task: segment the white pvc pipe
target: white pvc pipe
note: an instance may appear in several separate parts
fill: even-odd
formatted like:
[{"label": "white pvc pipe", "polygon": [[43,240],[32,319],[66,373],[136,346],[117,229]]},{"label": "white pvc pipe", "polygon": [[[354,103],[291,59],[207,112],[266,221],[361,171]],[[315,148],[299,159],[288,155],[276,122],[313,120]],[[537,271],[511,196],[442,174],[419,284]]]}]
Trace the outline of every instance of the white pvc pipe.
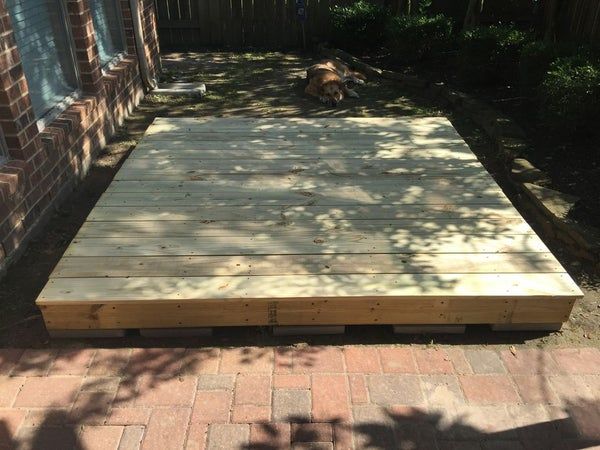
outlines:
[{"label": "white pvc pipe", "polygon": [[133,28],[137,53],[142,81],[147,90],[151,90],[157,88],[157,80],[150,75],[150,69],[145,52],[141,18],[139,4],[140,0],[129,0],[132,16]]}]

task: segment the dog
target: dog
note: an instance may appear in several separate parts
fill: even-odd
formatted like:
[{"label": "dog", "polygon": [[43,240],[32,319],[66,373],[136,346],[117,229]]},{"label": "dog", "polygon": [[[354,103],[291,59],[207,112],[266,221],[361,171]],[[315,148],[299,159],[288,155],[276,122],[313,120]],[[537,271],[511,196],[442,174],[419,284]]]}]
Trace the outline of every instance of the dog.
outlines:
[{"label": "dog", "polygon": [[308,84],[304,91],[308,94],[317,97],[322,102],[330,106],[335,106],[346,97],[358,98],[359,96],[356,91],[348,87],[347,83],[352,83],[358,85],[364,84],[366,80],[366,76],[359,72],[351,70],[348,66],[338,60],[330,59],[325,59],[307,69],[307,76]]}]

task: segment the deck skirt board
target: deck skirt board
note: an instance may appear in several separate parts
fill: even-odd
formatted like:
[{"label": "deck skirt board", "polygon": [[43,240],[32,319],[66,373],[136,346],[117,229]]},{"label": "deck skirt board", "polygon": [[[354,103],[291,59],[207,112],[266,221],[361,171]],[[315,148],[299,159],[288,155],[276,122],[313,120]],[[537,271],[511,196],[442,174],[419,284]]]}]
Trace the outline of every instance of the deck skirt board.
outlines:
[{"label": "deck skirt board", "polygon": [[566,321],[581,291],[512,204],[446,118],[374,118],[275,119],[211,118],[156,118],[89,215],[58,264],[37,300],[49,330],[147,329],[252,325],[301,326],[367,324],[517,324],[560,323]]}]

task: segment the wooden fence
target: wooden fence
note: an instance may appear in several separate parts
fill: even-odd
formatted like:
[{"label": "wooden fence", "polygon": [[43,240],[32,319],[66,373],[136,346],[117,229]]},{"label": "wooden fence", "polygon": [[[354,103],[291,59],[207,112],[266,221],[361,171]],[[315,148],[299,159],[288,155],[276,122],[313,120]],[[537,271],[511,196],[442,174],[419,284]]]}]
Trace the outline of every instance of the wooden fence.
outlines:
[{"label": "wooden fence", "polygon": [[559,12],[556,34],[559,40],[568,40],[572,39],[600,44],[600,0],[568,0],[562,2]]}]

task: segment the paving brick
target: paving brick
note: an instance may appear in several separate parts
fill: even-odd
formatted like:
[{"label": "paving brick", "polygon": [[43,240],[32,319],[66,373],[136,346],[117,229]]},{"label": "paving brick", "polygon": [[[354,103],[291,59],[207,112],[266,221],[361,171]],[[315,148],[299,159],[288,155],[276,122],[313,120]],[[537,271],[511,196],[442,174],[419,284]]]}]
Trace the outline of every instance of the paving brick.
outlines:
[{"label": "paving brick", "polygon": [[150,408],[136,407],[127,407],[125,408],[112,408],[108,416],[106,423],[112,425],[123,425],[127,426],[132,425],[146,425],[149,421],[152,410]]},{"label": "paving brick", "polygon": [[377,449],[393,449],[397,448],[394,435],[393,428],[394,423],[390,415],[385,408],[375,405],[359,405],[353,407],[353,412],[354,424],[351,430],[353,443],[356,449],[370,448]]},{"label": "paving brick", "polygon": [[581,437],[592,441],[600,442],[600,405],[597,401],[580,399],[579,401],[570,405],[568,409],[572,419],[575,423]]},{"label": "paving brick", "polygon": [[465,356],[465,352],[461,348],[457,347],[451,347],[449,348],[445,348],[446,353],[449,359],[453,363],[455,373],[460,374],[472,374],[473,371]]},{"label": "paving brick", "polygon": [[0,407],[10,407],[14,402],[17,395],[21,389],[25,382],[26,378],[22,377],[10,377],[0,376]]},{"label": "paving brick", "polygon": [[40,409],[36,408],[28,410],[23,426],[29,428],[42,427],[46,427],[50,426],[54,427],[61,426],[67,426],[69,422],[68,418],[70,410],[70,408],[48,408]]},{"label": "paving brick", "polygon": [[383,371],[387,373],[411,373],[415,374],[418,372],[412,349],[407,347],[381,347],[379,350]]},{"label": "paving brick", "polygon": [[368,375],[367,382],[371,402],[380,405],[394,405],[398,404],[405,405],[420,405],[425,401],[421,390],[419,377],[414,375]]},{"label": "paving brick", "polygon": [[271,406],[254,405],[245,404],[241,405],[233,405],[231,422],[236,423],[257,423],[268,422],[271,417]]},{"label": "paving brick", "polygon": [[124,427],[120,442],[119,443],[118,450],[137,450],[140,448],[143,437],[145,430],[145,426],[134,425]]},{"label": "paving brick", "polygon": [[549,379],[543,375],[514,375],[513,380],[524,403],[531,404],[541,403],[544,404],[557,404],[559,400],[550,385]]},{"label": "paving brick", "polygon": [[507,405],[507,411],[514,421],[516,428],[516,432],[521,439],[530,441],[535,440],[543,440],[550,439],[555,440],[560,438],[560,436],[551,424],[549,412],[543,405],[537,404],[530,404],[528,405]]},{"label": "paving brick", "polygon": [[311,413],[311,393],[307,390],[275,390],[273,393],[273,404],[272,408],[273,420],[276,422],[305,422],[310,421]]},{"label": "paving brick", "polygon": [[94,349],[66,349],[60,351],[50,367],[49,375],[84,375],[87,373],[96,350]]},{"label": "paving brick", "polygon": [[577,403],[583,399],[591,399],[592,395],[583,376],[577,375],[558,375],[548,377],[553,391],[554,391],[562,402],[572,402]]},{"label": "paving brick", "polygon": [[291,436],[292,442],[333,442],[333,431],[331,423],[304,423],[300,424],[291,424]]},{"label": "paving brick", "polygon": [[24,351],[23,349],[4,348],[0,350],[0,375],[9,375],[17,363]]},{"label": "paving brick", "polygon": [[342,350],[336,347],[309,347],[298,349],[294,352],[293,361],[293,369],[295,373],[341,373],[345,372]]},{"label": "paving brick", "polygon": [[353,437],[352,432],[352,424],[337,423],[332,424],[333,428],[334,442],[333,442],[335,450],[347,450],[354,449]]},{"label": "paving brick", "polygon": [[220,373],[271,373],[273,370],[273,361],[274,357],[272,349],[266,347],[262,348],[258,347],[246,347],[242,348],[233,348],[223,349],[221,353],[221,358]]},{"label": "paving brick", "polygon": [[232,400],[232,396],[231,392],[225,391],[198,391],[195,400],[193,408],[193,414],[192,418],[193,422],[206,423],[213,423],[228,422]]},{"label": "paving brick", "polygon": [[87,450],[117,450],[120,442],[123,431],[123,427],[119,426],[84,426],[81,431],[79,438],[81,447]]},{"label": "paving brick", "polygon": [[49,369],[59,350],[53,349],[27,349],[22,354],[18,362],[13,369],[11,373],[12,376],[43,376],[47,374]]},{"label": "paving brick", "polygon": [[348,387],[347,381],[345,375],[327,375],[315,374],[312,378],[312,417],[313,421],[323,422],[328,421],[345,421],[350,420],[351,416]]},{"label": "paving brick", "polygon": [[206,441],[208,429],[208,424],[202,423],[196,423],[192,422],[189,428],[185,448],[187,450],[204,450],[206,447]]},{"label": "paving brick", "polygon": [[[7,434],[7,439],[13,439],[17,433],[19,429],[25,422],[25,418],[27,414],[26,410],[6,409],[0,409],[0,423],[4,429],[0,433],[0,437],[4,436],[3,432],[5,431]],[[0,448],[2,448],[1,443]]]},{"label": "paving brick", "polygon": [[571,374],[596,374],[600,373],[600,350],[593,348],[582,348],[578,349],[557,349],[550,351],[559,368],[562,373]]},{"label": "paving brick", "polygon": [[294,351],[295,351],[293,347],[277,347],[274,351],[274,373],[279,374],[287,374],[292,373],[293,367],[293,355]]},{"label": "paving brick", "polygon": [[415,349],[414,354],[418,369],[421,374],[453,374],[453,366],[449,358],[444,349]]},{"label": "paving brick", "polygon": [[197,386],[199,390],[233,390],[235,383],[235,375],[219,374],[214,375],[212,374],[204,374],[198,376],[198,384]]},{"label": "paving brick", "polygon": [[249,425],[235,424],[213,424],[209,426],[208,437],[208,443],[207,448],[210,450],[227,450],[241,448],[245,448],[249,442]]},{"label": "paving brick", "polygon": [[151,376],[155,378],[174,377],[180,374],[185,348],[137,348],[132,350],[126,366],[124,370],[128,377]]},{"label": "paving brick", "polygon": [[275,374],[273,377],[273,389],[309,389],[311,381],[309,375],[297,374]]},{"label": "paving brick", "polygon": [[510,373],[517,375],[546,374],[557,374],[558,367],[548,352],[538,349],[524,349],[518,348],[515,354],[508,350],[504,350],[500,352],[503,363]]},{"label": "paving brick", "polygon": [[160,409],[156,408],[153,412],[151,416],[143,439],[141,448],[144,450],[160,450],[181,449],[184,444],[190,413],[190,408],[170,408]]},{"label": "paving brick", "polygon": [[496,433],[502,433],[502,438],[507,439],[517,439],[518,436],[515,430],[515,424],[514,420],[507,410],[505,405],[464,405],[453,408],[455,417],[458,422],[458,426],[452,427],[451,434],[456,440],[467,439],[481,440],[490,439],[490,435]]},{"label": "paving brick", "polygon": [[349,346],[344,348],[343,352],[345,359],[347,371],[354,373],[381,373],[381,365],[379,359],[377,348],[368,346]]},{"label": "paving brick", "polygon": [[506,371],[497,353],[491,350],[481,349],[467,349],[464,353],[473,370],[474,373],[483,374],[490,374],[505,373]]},{"label": "paving brick", "polygon": [[592,395],[592,398],[600,402],[600,374],[595,375],[584,375],[583,380]]},{"label": "paving brick", "polygon": [[26,379],[21,390],[18,394],[14,405],[18,407],[53,407],[70,406],[74,401],[82,381],[82,377],[46,377],[42,378],[32,377]]},{"label": "paving brick", "polygon": [[521,442],[513,440],[505,440],[500,439],[487,441],[482,442],[482,450],[524,450]]},{"label": "paving brick", "polygon": [[93,359],[88,372],[88,375],[108,376],[119,376],[123,374],[126,366],[127,366],[131,353],[131,349],[98,349]]},{"label": "paving brick", "polygon": [[118,377],[103,377],[91,376],[89,377],[84,377],[83,382],[81,389],[82,391],[93,392],[116,392],[119,386],[121,379]]},{"label": "paving brick", "polygon": [[196,389],[196,378],[187,376],[170,379],[158,379],[148,376],[138,378],[137,388],[137,397],[135,401],[136,406],[147,406],[151,407],[158,406],[191,406],[193,402]]},{"label": "paving brick", "polygon": [[245,374],[241,374],[237,377],[234,398],[234,404],[241,404],[266,405],[271,405],[271,379],[269,375]]},{"label": "paving brick", "polygon": [[351,402],[354,404],[368,403],[369,399],[368,396],[368,392],[366,384],[365,376],[361,374],[349,374],[348,377],[349,384],[351,397]]},{"label": "paving brick", "polygon": [[307,443],[301,442],[303,443],[294,443],[291,448],[294,450],[333,450],[333,444],[331,443],[316,442],[312,443]]},{"label": "paving brick", "polygon": [[474,404],[516,403],[520,400],[518,395],[508,376],[504,375],[464,375],[459,377],[464,394],[468,402]]},{"label": "paving brick", "polygon": [[268,450],[285,449],[290,447],[291,436],[290,425],[285,423],[259,423],[259,424],[250,424],[250,448]]},{"label": "paving brick", "polygon": [[46,450],[79,448],[78,430],[72,427],[47,427],[39,428],[21,428],[18,435],[19,449],[29,449],[33,450],[42,449]]},{"label": "paving brick", "polygon": [[216,374],[218,371],[220,360],[220,350],[215,348],[199,348],[197,349],[187,349],[182,357],[181,366],[181,373],[184,374],[196,375],[205,374]]},{"label": "paving brick", "polygon": [[555,431],[560,437],[560,439],[577,439],[579,436],[579,431],[572,414],[570,410],[562,406],[550,405],[545,407],[551,422],[550,423]]},{"label": "paving brick", "polygon": [[453,375],[430,375],[421,377],[421,386],[426,400],[429,405],[438,406],[452,406],[462,404],[466,403],[465,402],[457,377]]},{"label": "paving brick", "polygon": [[100,425],[105,422],[109,410],[111,405],[112,398],[112,394],[103,392],[80,392],[69,414],[69,423],[80,424]]}]

